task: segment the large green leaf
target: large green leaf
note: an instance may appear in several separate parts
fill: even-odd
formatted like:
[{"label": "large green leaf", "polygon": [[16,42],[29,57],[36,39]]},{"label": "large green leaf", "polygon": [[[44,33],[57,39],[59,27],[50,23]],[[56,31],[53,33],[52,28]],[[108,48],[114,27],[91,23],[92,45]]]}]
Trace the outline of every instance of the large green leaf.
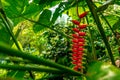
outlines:
[{"label": "large green leaf", "polygon": [[44,25],[37,24],[36,23],[33,27],[34,32],[37,32],[45,28],[47,28],[45,27],[50,25],[50,20],[52,13],[50,10],[46,9],[41,13],[41,14],[38,21],[40,23]]},{"label": "large green leaf", "polygon": [[119,78],[120,74],[120,70],[114,66],[110,64],[106,63],[98,62],[96,62],[92,64],[88,67],[87,78],[87,80],[120,80],[120,76]]},{"label": "large green leaf", "polygon": [[4,9],[6,13],[9,18],[14,18],[19,16],[24,10],[25,5],[29,4],[28,3],[28,0],[13,0],[15,1],[11,0],[2,0],[2,4]]},{"label": "large green leaf", "polygon": [[45,6],[46,5],[39,5],[31,2],[30,4],[28,1],[29,0],[13,0],[15,1],[9,0],[2,0],[3,8],[8,18],[9,16],[10,20],[11,18],[14,23],[14,25],[15,25],[24,20],[23,17],[30,18],[36,18],[36,15],[40,15],[39,14],[43,9]]},{"label": "large green leaf", "polygon": [[[27,15],[31,15],[31,16],[34,15],[34,13],[39,12],[39,14],[41,10],[42,11],[45,6],[44,5],[40,5],[40,6],[34,3],[30,3],[30,4],[25,6],[24,8],[24,12],[23,10],[22,15]],[[27,16],[29,17],[31,17],[29,16]]]},{"label": "large green leaf", "polygon": [[15,1],[11,0],[2,0],[2,2],[3,8],[6,14],[6,16],[10,18],[10,20],[11,18],[14,23],[14,25],[15,25],[21,21],[24,19],[20,18],[21,16],[21,14],[24,10],[24,8],[27,4],[28,6],[28,0],[13,0]]}]

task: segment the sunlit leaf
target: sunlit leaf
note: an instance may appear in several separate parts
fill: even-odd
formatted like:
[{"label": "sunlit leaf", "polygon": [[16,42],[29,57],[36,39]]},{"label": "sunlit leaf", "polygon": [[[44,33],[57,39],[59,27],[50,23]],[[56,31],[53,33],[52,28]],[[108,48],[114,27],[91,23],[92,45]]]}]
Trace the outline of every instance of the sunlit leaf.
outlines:
[{"label": "sunlit leaf", "polygon": [[96,63],[91,64],[88,69],[87,76],[87,80],[120,80],[119,74],[120,76],[120,70],[114,66],[110,64],[106,63],[98,62],[94,62]]}]

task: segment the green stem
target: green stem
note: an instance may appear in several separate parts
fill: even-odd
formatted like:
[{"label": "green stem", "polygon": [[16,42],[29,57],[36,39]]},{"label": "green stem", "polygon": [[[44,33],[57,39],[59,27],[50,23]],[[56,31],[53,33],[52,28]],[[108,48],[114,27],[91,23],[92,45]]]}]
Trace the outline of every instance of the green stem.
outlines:
[{"label": "green stem", "polygon": [[19,50],[21,50],[17,41],[11,29],[8,21],[6,15],[5,15],[3,10],[1,8],[0,10],[0,15],[4,24],[5,24],[7,30],[15,43],[15,44]]},{"label": "green stem", "polygon": [[29,71],[33,70],[31,71],[43,72],[47,72],[51,73],[60,74],[65,73],[60,70],[56,69],[43,66],[38,66],[40,67],[36,66],[32,67],[34,66],[26,66],[12,65],[4,64],[0,64],[0,68],[7,69],[16,70],[25,71]]},{"label": "green stem", "polygon": [[[96,60],[97,60],[96,51],[94,44],[94,42],[91,29],[90,30],[90,26],[88,26],[88,28],[90,36],[89,39],[90,37],[90,41],[92,45],[92,51],[93,59]],[[89,21],[87,16],[85,17],[88,25],[89,25]],[[82,7],[84,11],[86,10],[84,9],[86,8]]]},{"label": "green stem", "polygon": [[111,60],[112,64],[115,65],[115,63],[113,55],[109,44],[107,39],[103,28],[98,15],[97,16],[97,11],[96,11],[94,6],[92,0],[86,0],[86,1],[91,12],[95,21],[99,31],[102,37],[106,47]]},{"label": "green stem", "polygon": [[81,76],[82,74],[71,69],[67,67],[56,63],[49,60],[43,59],[36,56],[30,55],[32,54],[27,53],[12,49],[8,49],[10,48],[5,45],[1,43],[0,44],[0,52],[6,54],[13,56],[21,57],[21,58],[30,60],[32,62],[37,64],[41,64],[44,65],[56,68],[63,71],[64,72],[71,74],[73,74],[77,76]]}]

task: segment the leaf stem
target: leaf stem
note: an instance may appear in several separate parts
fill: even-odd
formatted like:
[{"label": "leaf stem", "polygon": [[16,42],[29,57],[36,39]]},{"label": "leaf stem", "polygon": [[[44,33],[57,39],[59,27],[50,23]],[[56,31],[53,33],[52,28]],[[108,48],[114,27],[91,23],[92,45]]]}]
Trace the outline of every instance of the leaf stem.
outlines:
[{"label": "leaf stem", "polygon": [[65,73],[60,70],[56,69],[43,66],[38,66],[40,67],[36,66],[32,67],[34,66],[26,66],[12,65],[4,64],[0,64],[0,68],[7,69],[15,70],[26,71],[33,71],[42,72],[46,72],[58,74],[62,74]]}]

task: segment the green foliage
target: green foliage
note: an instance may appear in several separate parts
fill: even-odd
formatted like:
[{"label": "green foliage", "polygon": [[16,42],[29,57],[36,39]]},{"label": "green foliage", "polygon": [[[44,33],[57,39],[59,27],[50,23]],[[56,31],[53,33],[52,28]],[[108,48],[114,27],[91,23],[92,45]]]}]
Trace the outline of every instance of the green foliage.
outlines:
[{"label": "green foliage", "polygon": [[[119,19],[120,15],[120,11],[119,7],[120,3],[119,0],[115,0],[114,2],[111,0],[105,1],[107,0],[82,0],[76,2],[76,0],[70,0],[66,1],[62,0],[32,0],[30,3],[30,0],[1,0],[2,4],[0,2],[0,59],[0,67],[5,69],[0,69],[2,71],[6,69],[4,73],[0,75],[0,79],[11,79],[22,80],[26,79],[31,80],[38,80],[36,79],[45,80],[69,80],[67,79],[74,80],[100,80],[98,79],[107,80],[119,80],[120,71],[116,67],[111,65],[111,61],[110,60],[113,55],[113,58],[119,58],[120,50],[118,50],[120,45],[118,43],[115,39],[119,41],[120,37],[120,32],[119,27],[120,21]],[[75,26],[69,21],[72,19],[78,19],[76,8],[78,4],[79,14],[85,11],[83,10],[89,11],[87,18],[83,18],[81,25],[88,22],[90,26],[85,30],[88,36],[85,37],[86,41],[85,50],[86,48],[87,58],[86,67],[82,72],[72,71],[73,65],[71,62],[71,34],[73,33],[71,29]],[[93,51],[96,56],[97,62],[93,63],[92,61],[96,61],[93,58]],[[17,49],[19,46],[23,53]],[[39,65],[46,65],[40,68]],[[15,40],[12,40],[12,37],[15,37]],[[19,44],[16,47],[16,41]],[[10,30],[13,34],[8,33]],[[116,35],[112,35],[114,31]],[[63,16],[64,13],[67,16]],[[5,25],[9,23],[11,25]],[[107,20],[109,22],[104,22]],[[7,27],[10,29],[8,31]],[[92,5],[91,1],[93,1]],[[47,73],[40,73],[45,72]],[[90,7],[90,12],[89,10]],[[93,48],[94,45],[94,50]]]}]

